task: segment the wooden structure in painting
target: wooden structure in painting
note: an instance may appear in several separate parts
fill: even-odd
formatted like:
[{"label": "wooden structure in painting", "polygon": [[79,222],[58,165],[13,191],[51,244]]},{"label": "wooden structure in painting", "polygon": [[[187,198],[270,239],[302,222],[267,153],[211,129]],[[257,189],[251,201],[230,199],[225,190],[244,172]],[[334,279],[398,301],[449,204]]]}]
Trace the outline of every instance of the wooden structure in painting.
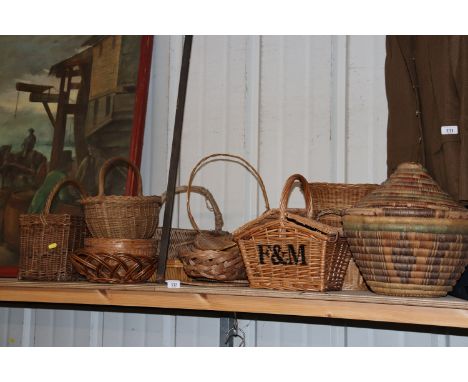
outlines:
[{"label": "wooden structure in painting", "polygon": [[[56,169],[63,151],[68,116],[73,116],[73,123],[76,160],[78,164],[87,156],[89,143],[102,148],[104,156],[128,155],[128,137],[131,131],[138,69],[138,53],[140,46],[140,36],[95,36],[84,42],[80,52],[50,67],[50,74],[60,79],[58,93],[52,93],[52,86],[21,83],[16,84],[16,90],[30,93],[29,101],[42,103],[53,127],[53,142],[49,170]],[[55,115],[51,112],[50,104],[57,104]]]}]

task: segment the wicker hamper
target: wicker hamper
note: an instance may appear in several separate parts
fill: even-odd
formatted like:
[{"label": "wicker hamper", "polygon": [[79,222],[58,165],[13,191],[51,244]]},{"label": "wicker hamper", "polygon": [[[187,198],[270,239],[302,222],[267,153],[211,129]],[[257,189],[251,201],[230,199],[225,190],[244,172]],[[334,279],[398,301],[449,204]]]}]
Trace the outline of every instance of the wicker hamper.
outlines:
[{"label": "wicker hamper", "polygon": [[[268,210],[259,217],[236,230],[234,236],[238,243],[246,266],[250,286],[254,288],[261,288],[291,290],[327,291],[341,289],[351,254],[348,250],[347,243],[340,233],[342,229],[320,223],[314,219],[310,191],[303,176],[296,174],[288,178],[282,191],[279,209]],[[291,210],[286,209],[290,192],[298,180],[303,191],[306,204],[305,216],[300,215]]]},{"label": "wicker hamper", "polygon": [[53,199],[64,186],[74,186],[84,198],[87,194],[78,183],[70,179],[66,179],[56,184],[50,193],[48,197],[42,214],[26,214],[20,216],[20,257],[18,279],[23,280],[50,281],[67,281],[76,280],[79,276],[73,269],[69,256],[74,250],[83,246],[83,241],[87,232],[83,216],[77,216],[69,214],[54,214],[50,212]]},{"label": "wicker hamper", "polygon": [[438,297],[446,295],[453,287],[468,263],[468,212],[443,191],[420,164],[412,163],[405,163],[400,165],[387,181],[371,193],[359,201],[355,207],[347,211],[343,219],[343,226],[354,258],[366,282],[372,290],[377,293],[400,296]]},{"label": "wicker hamper", "polygon": [[[106,161],[101,168],[99,175],[99,192],[97,196],[88,197],[80,200],[84,207],[86,223],[93,237],[98,238],[116,238],[139,239],[148,239],[152,237],[158,225],[159,213],[162,199],[158,196],[142,196],[142,182],[140,173],[138,169],[133,163],[126,159],[121,157],[116,157]],[[108,170],[119,162],[129,165],[135,172],[138,182],[137,196],[104,195],[104,191],[105,177]]]},{"label": "wicker hamper", "polygon": [[[322,212],[332,210],[343,210],[351,208],[361,199],[376,188],[378,184],[347,184],[341,183],[311,182],[309,186],[315,218],[320,214],[319,220],[323,223],[335,227],[342,228],[342,219],[341,214],[332,214],[334,213],[321,214]],[[357,267],[353,259],[351,257],[344,280],[342,290],[368,290],[364,280]]]},{"label": "wicker hamper", "polygon": [[[179,280],[183,282],[187,282],[194,281],[184,272],[183,265],[178,257],[178,251],[188,251],[193,244],[198,231],[193,229],[172,228],[171,233],[166,266],[165,279]],[[223,220],[221,212],[218,205],[210,192],[206,188],[198,186],[192,186],[191,191],[201,195],[205,198],[207,209],[214,213],[215,227],[214,231],[200,230],[206,233],[213,232],[221,234],[223,225]],[[180,186],[175,189],[175,194],[186,193],[189,186]],[[160,244],[162,233],[162,228],[157,228],[154,237]],[[162,204],[165,202],[165,194],[161,194]],[[151,277],[150,281],[156,281],[156,274]]]},{"label": "wicker hamper", "polygon": [[183,265],[185,271],[190,277],[215,281],[221,281],[225,282],[230,281],[245,280],[246,276],[244,263],[238,247],[231,234],[227,232],[201,232],[191,212],[190,203],[190,197],[192,189],[192,182],[197,172],[206,164],[212,161],[221,159],[232,161],[239,163],[248,169],[256,178],[260,186],[267,208],[269,208],[268,200],[263,182],[259,174],[249,163],[239,156],[228,154],[213,154],[201,159],[192,170],[189,180],[187,194],[187,213],[193,228],[198,232],[194,240],[193,245],[179,250],[179,257]]}]

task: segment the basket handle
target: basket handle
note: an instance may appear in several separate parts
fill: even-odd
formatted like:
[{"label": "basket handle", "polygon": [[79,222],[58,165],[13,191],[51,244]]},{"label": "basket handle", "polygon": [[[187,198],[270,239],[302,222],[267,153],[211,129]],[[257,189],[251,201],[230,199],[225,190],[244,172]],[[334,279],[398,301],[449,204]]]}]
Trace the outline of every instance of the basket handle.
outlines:
[{"label": "basket handle", "polygon": [[84,188],[76,181],[72,179],[67,178],[63,180],[55,184],[55,185],[49,194],[47,199],[43,210],[43,214],[49,214],[52,203],[53,200],[60,190],[63,187],[71,185],[75,187],[79,192],[83,199],[84,198],[88,196],[88,195]]},{"label": "basket handle", "polygon": [[[215,219],[215,232],[219,234],[222,230],[224,224],[222,214],[217,203],[214,198],[210,191],[203,187],[199,186],[192,186],[190,191],[197,193],[201,195],[205,198],[206,204],[209,211],[213,212]],[[180,186],[175,189],[175,194],[186,193],[188,190],[188,186]],[[161,194],[162,204],[164,204],[166,197],[166,193]]]},{"label": "basket handle", "polygon": [[325,209],[323,210],[322,210],[317,214],[316,219],[317,221],[322,217],[326,215],[336,215],[342,217],[344,216],[345,212],[345,210],[343,209]]},{"label": "basket handle", "polygon": [[99,189],[98,196],[104,196],[104,184],[107,171],[117,163],[120,162],[124,163],[131,167],[136,175],[137,181],[137,196],[142,196],[142,181],[140,172],[137,166],[126,158],[122,157],[115,157],[107,160],[102,166],[99,173]]},{"label": "basket handle", "polygon": [[282,191],[280,199],[280,205],[279,209],[281,218],[283,219],[287,210],[288,200],[289,202],[289,196],[294,185],[296,181],[300,181],[300,186],[303,192],[305,200],[306,208],[306,216],[311,219],[313,215],[313,209],[310,190],[309,189],[307,180],[303,176],[299,174],[294,174],[287,179]]},{"label": "basket handle", "polygon": [[264,183],[260,175],[257,171],[251,164],[241,157],[236,155],[230,154],[220,153],[216,153],[205,157],[200,160],[193,168],[189,178],[189,182],[187,188],[187,210],[188,216],[193,228],[198,231],[200,230],[193,217],[190,206],[190,195],[193,187],[192,184],[194,178],[196,174],[201,168],[205,164],[209,161],[214,158],[234,159],[240,162],[239,164],[243,165],[245,167],[253,174],[260,186],[265,203],[266,210],[270,209],[268,198],[264,184]]}]

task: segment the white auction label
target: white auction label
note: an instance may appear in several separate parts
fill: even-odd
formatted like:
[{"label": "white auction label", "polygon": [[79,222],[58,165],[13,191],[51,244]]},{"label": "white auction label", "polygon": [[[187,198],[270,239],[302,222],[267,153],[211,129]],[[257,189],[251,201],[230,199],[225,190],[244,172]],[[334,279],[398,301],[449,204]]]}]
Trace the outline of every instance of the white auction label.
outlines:
[{"label": "white auction label", "polygon": [[180,280],[166,280],[167,288],[180,288]]},{"label": "white auction label", "polygon": [[457,135],[458,133],[458,126],[456,125],[452,125],[454,126],[442,126],[441,129],[441,134],[444,135]]}]

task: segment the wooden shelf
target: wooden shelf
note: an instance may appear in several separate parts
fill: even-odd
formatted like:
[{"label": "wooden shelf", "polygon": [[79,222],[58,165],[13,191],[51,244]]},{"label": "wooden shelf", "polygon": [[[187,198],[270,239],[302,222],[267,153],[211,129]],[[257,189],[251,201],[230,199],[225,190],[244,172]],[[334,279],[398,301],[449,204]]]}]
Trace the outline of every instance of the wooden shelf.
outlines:
[{"label": "wooden shelf", "polygon": [[406,298],[382,296],[367,292],[330,292],[326,293],[273,291],[243,287],[197,286],[183,286],[178,289],[168,289],[164,285],[152,284],[120,285],[98,284],[83,282],[58,283],[17,281],[12,279],[0,279],[0,301],[9,302],[20,302],[66,304],[81,304],[202,310],[209,311],[259,313],[334,318],[453,327],[468,328],[468,302],[449,296],[442,298]]}]

